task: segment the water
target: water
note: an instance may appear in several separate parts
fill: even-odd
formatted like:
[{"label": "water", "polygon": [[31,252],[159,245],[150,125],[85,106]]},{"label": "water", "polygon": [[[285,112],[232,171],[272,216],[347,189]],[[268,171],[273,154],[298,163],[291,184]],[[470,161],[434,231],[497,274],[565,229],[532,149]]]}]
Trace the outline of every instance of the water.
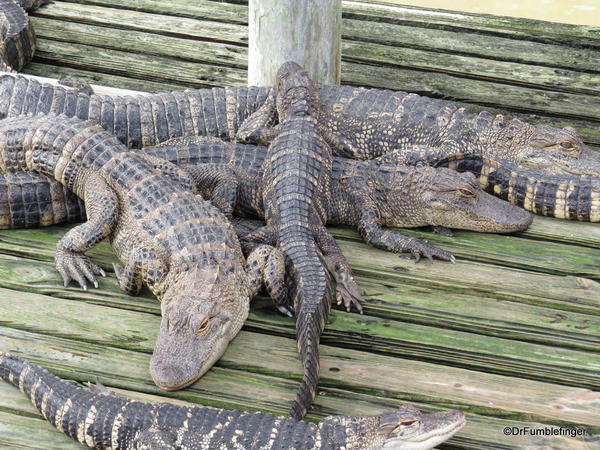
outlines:
[{"label": "water", "polygon": [[390,3],[416,6],[420,7],[479,13],[516,17],[521,17],[542,20],[582,25],[600,26],[600,0],[467,0],[383,0]]}]

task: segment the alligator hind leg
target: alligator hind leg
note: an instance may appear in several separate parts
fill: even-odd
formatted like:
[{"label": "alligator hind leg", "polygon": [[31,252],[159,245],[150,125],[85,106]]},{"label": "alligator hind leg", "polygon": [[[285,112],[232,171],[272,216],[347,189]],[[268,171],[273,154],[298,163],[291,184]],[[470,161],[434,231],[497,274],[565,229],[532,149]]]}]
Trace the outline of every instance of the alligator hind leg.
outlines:
[{"label": "alligator hind leg", "polygon": [[233,217],[233,213],[237,200],[237,195],[239,182],[236,174],[232,168],[224,164],[214,164],[208,163],[191,166],[185,169],[190,176],[196,191],[200,193],[205,199],[209,199],[211,203],[221,211],[229,218]]},{"label": "alligator hind leg", "polygon": [[275,304],[276,308],[282,313],[291,317],[293,314],[293,309],[290,304],[290,299],[287,286],[285,280],[285,262],[283,254],[280,250],[269,245],[261,244],[252,250],[247,258],[246,267],[251,289],[251,296],[255,296],[264,282],[264,284],[269,295]]},{"label": "alligator hind leg", "polygon": [[83,289],[87,289],[88,281],[97,287],[96,275],[105,276],[104,271],[96,264],[91,261],[84,253],[112,233],[118,214],[117,208],[118,202],[116,195],[103,179],[96,175],[91,175],[86,181],[84,189],[84,198],[88,218],[86,222],[73,228],[64,235],[57,245],[57,249],[55,257],[55,266],[63,278],[65,287],[74,279]]},{"label": "alligator hind leg", "polygon": [[433,257],[452,262],[456,261],[454,256],[448,252],[414,238],[407,236],[392,230],[384,230],[379,223],[379,218],[375,210],[367,207],[362,210],[360,219],[358,225],[358,230],[365,241],[377,248],[396,253],[410,252],[418,263],[423,255],[431,261]]},{"label": "alligator hind leg", "polygon": [[365,301],[354,279],[349,265],[338,244],[324,226],[318,225],[314,231],[318,245],[322,253],[325,264],[328,270],[336,280],[336,299],[338,305],[344,304],[347,311],[350,311],[353,304],[362,315],[363,309],[362,305]]}]

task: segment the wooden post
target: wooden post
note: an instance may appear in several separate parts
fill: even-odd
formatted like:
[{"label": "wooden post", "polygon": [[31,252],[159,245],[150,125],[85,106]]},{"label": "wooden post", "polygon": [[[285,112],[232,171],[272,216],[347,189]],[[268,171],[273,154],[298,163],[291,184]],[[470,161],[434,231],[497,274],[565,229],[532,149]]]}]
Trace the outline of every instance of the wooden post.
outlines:
[{"label": "wooden post", "polygon": [[322,84],[340,84],[341,36],[341,0],[249,0],[249,24],[248,81],[249,85],[270,86],[274,84],[276,71],[282,63],[291,60],[301,64],[315,81]]}]

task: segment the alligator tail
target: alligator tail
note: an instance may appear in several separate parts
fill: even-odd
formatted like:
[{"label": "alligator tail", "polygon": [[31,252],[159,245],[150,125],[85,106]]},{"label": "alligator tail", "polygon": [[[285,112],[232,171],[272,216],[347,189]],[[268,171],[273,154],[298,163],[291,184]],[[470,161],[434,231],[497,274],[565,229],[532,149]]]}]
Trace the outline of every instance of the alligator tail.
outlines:
[{"label": "alligator tail", "polygon": [[303,377],[290,413],[291,417],[298,420],[303,418],[315,397],[318,383],[320,366],[318,345],[320,341],[320,337],[328,317],[332,298],[331,284],[317,249],[312,232],[307,228],[300,225],[295,225],[282,233],[280,243],[282,248],[290,260],[292,266],[294,283],[294,308],[296,312],[296,324],[297,344],[303,366]]},{"label": "alligator tail", "polygon": [[482,188],[499,197],[536,214],[565,219],[592,222],[600,222],[600,178],[588,175],[554,175],[531,169],[525,168],[504,160],[472,155],[454,155],[447,159],[447,167],[463,172],[468,171],[476,175]]},{"label": "alligator tail", "polygon": [[[98,405],[93,399],[98,397],[92,392],[70,384],[51,374],[43,368],[6,353],[0,353],[0,378],[6,382],[18,388],[29,397],[32,402],[47,420],[56,428],[82,444],[94,447],[100,444],[104,444],[100,438],[102,429],[96,425],[105,423],[106,410]],[[110,401],[125,403],[121,398],[111,396]],[[111,411],[119,411],[118,408]]]},{"label": "alligator tail", "polygon": [[85,207],[83,201],[61,184],[48,176],[32,172],[17,172],[15,173],[0,174],[0,229],[19,229],[53,225],[65,222],[80,222],[85,220]]}]

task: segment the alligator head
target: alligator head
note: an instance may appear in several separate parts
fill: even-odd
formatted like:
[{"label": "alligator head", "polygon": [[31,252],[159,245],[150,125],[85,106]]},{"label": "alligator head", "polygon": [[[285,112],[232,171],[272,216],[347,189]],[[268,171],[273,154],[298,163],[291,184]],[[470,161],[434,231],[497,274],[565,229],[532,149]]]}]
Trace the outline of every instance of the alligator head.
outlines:
[{"label": "alligator head", "polygon": [[531,125],[516,119],[509,121],[505,120],[502,114],[494,117],[492,124],[482,135],[483,146],[488,148],[489,155],[494,155],[526,167],[539,170],[543,170],[552,174],[591,175],[600,176],[600,153],[585,145],[575,129],[571,127],[557,128],[546,125]]},{"label": "alligator head", "polygon": [[376,190],[379,199],[375,201],[379,208],[381,218],[384,225],[404,227],[416,227],[429,225],[483,232],[505,233],[523,230],[529,227],[532,221],[531,213],[482,191],[474,175],[470,173],[461,173],[445,168],[434,168],[425,166],[409,169],[403,166],[392,166],[387,171],[377,170],[378,184],[383,187]]},{"label": "alligator head", "polygon": [[401,405],[398,409],[385,412],[377,416],[363,417],[332,416],[325,419],[322,426],[331,423],[340,423],[346,427],[349,442],[357,445],[351,448],[372,448],[418,450],[430,449],[445,441],[460,430],[466,423],[464,413],[454,410],[445,412],[425,413],[409,405]]},{"label": "alligator head", "polygon": [[183,264],[176,274],[169,276],[173,281],[161,300],[162,318],[159,332],[150,364],[150,371],[155,384],[166,390],[174,390],[181,389],[191,384],[203,375],[221,357],[231,340],[237,335],[248,315],[250,299],[244,284],[240,278],[240,273],[244,274],[243,269],[230,271],[219,266],[210,268],[194,268],[186,270]]},{"label": "alligator head", "polygon": [[276,105],[280,122],[286,119],[287,116],[296,115],[301,111],[314,117],[318,117],[319,107],[319,103],[317,87],[303,67],[292,61],[288,61],[280,66],[276,76],[277,92]]}]

